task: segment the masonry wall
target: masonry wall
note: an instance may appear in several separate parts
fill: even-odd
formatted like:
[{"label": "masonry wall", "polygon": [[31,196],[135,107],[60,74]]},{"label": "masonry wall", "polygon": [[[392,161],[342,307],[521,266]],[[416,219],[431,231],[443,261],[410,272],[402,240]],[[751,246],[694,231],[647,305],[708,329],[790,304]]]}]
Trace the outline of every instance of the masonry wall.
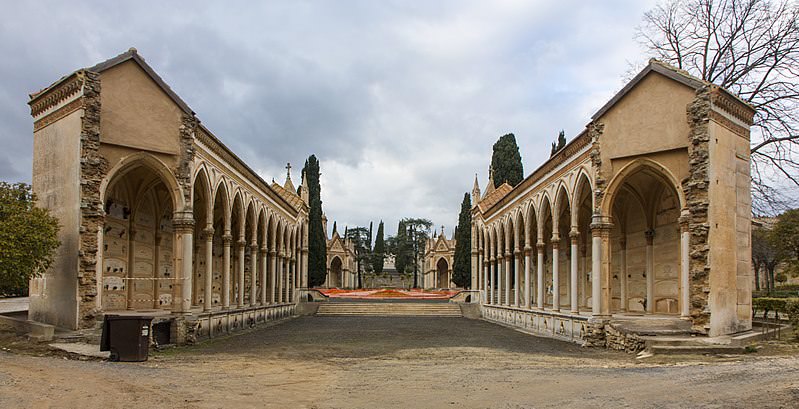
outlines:
[{"label": "masonry wall", "polygon": [[78,316],[78,299],[77,280],[78,268],[80,212],[80,141],[82,109],[78,110],[34,133],[32,187],[38,198],[39,204],[50,211],[59,221],[61,227],[58,236],[61,243],[53,265],[42,277],[32,280],[30,288],[30,298],[29,319],[52,324],[61,327],[73,328],[77,326]]}]

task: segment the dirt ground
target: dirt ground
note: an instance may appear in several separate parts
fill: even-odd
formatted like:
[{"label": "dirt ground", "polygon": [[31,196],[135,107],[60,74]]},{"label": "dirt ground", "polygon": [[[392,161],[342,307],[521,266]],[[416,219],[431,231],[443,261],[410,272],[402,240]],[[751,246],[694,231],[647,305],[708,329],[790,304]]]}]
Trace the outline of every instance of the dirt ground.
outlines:
[{"label": "dirt ground", "polygon": [[792,346],[769,347],[754,354],[734,357],[680,357],[637,359],[632,355],[593,349],[529,335],[482,321],[453,318],[302,317],[196,346],[152,352],[150,361],[142,363],[115,363],[99,361],[81,361],[9,338],[0,337],[0,408],[225,408],[426,408],[671,407],[739,408],[799,407],[799,348]]}]

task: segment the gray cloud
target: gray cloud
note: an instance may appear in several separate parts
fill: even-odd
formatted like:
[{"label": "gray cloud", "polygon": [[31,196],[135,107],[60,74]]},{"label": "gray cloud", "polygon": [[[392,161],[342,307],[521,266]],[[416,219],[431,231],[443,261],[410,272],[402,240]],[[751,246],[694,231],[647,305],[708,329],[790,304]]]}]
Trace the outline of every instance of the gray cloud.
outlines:
[{"label": "gray cloud", "polygon": [[0,179],[30,181],[31,122],[25,96],[82,66],[89,66],[134,46],[187,103],[207,126],[265,178],[283,180],[285,162],[292,162],[297,170],[311,152],[321,159],[324,207],[329,218],[344,226],[383,219],[392,234],[400,217],[427,217],[452,232],[464,191],[470,191],[475,171],[484,186],[492,144],[502,133],[516,133],[527,173],[537,167],[548,157],[549,145],[561,128],[571,137],[581,131],[592,113],[619,88],[628,63],[642,58],[632,38],[633,29],[652,2],[625,1],[601,2],[485,2],[445,1],[432,3],[352,1],[346,2],[276,2],[267,4],[174,2],[69,2],[17,2],[5,4],[6,17],[0,28],[0,74],[5,79],[0,87],[0,142],[5,146],[0,157]]}]

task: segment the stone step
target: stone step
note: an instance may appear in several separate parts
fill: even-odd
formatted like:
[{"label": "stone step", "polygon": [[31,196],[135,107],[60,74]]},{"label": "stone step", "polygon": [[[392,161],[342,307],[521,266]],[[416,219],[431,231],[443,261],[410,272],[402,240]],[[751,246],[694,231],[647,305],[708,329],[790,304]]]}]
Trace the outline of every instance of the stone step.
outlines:
[{"label": "stone step", "polygon": [[649,352],[658,355],[686,355],[709,354],[743,354],[745,351],[745,347],[737,345],[719,345],[708,344],[704,345],[654,345],[647,348]]},{"label": "stone step", "polygon": [[319,316],[330,316],[334,315],[343,316],[428,316],[453,317],[462,317],[460,306],[452,304],[414,303],[329,303],[320,305],[316,314]]}]

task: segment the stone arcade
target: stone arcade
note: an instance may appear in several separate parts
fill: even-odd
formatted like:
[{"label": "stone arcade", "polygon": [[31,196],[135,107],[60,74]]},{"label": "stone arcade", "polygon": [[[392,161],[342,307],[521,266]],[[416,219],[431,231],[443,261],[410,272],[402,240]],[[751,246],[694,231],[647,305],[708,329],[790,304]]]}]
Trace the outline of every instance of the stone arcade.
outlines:
[{"label": "stone arcade", "polygon": [[[636,333],[618,332],[618,322],[643,321],[651,328],[677,326],[714,337],[751,329],[751,216],[749,134],[754,110],[729,92],[654,60],[593,116],[585,130],[515,187],[504,184],[495,189],[492,179],[483,195],[475,180],[472,215],[472,288],[479,291],[482,317],[544,335],[587,344],[635,350]],[[158,325],[167,325],[170,341],[181,343],[292,315],[307,283],[308,190],[305,182],[296,190],[288,171],[285,184],[267,183],[202,125],[191,110],[133,49],[94,67],[78,70],[32,96],[29,103],[34,121],[33,187],[41,204],[61,220],[61,245],[54,268],[31,283],[30,319],[70,329],[95,328],[103,313],[151,314]],[[422,271],[425,287],[451,287],[454,243],[443,232],[427,245]],[[334,231],[328,242],[327,287],[355,286],[354,249]]]},{"label": "stone arcade", "polygon": [[633,320],[648,321],[652,328],[689,323],[693,331],[718,336],[751,329],[751,298],[750,237],[751,215],[749,137],[754,110],[727,91],[654,60],[593,116],[585,130],[515,187],[504,184],[495,189],[491,181],[483,197],[477,184],[473,192],[472,251],[472,284],[483,292],[482,309],[485,318],[555,337],[627,350],[624,342],[638,342],[615,336],[615,323]]},{"label": "stone arcade", "polygon": [[61,246],[53,269],[30,284],[30,319],[70,329],[94,328],[103,313],[131,312],[152,315],[158,321],[169,322],[171,342],[185,342],[187,336],[208,336],[292,314],[296,300],[294,289],[307,284],[307,186],[301,186],[299,195],[288,176],[284,186],[264,181],[204,126],[189,108],[133,49],[94,67],[78,70],[31,96],[29,103],[34,122],[33,188],[41,205],[51,210],[61,223]]}]

